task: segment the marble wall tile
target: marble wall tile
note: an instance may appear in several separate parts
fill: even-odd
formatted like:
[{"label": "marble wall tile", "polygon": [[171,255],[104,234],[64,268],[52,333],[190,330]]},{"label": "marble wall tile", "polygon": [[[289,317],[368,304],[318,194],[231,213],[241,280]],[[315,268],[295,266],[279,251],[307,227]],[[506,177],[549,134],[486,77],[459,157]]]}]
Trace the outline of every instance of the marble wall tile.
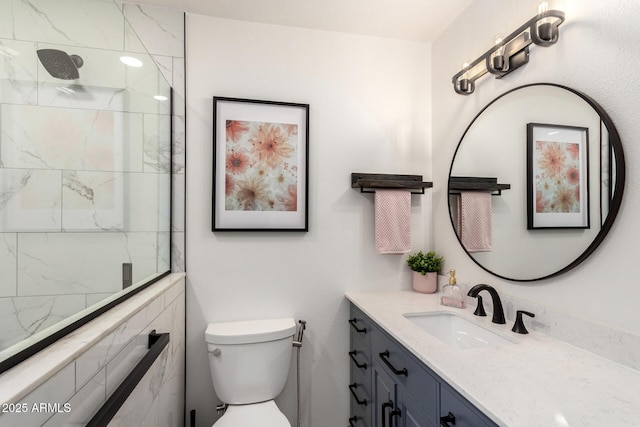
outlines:
[{"label": "marble wall tile", "polygon": [[103,303],[105,299],[113,296],[115,294],[111,293],[94,293],[90,294],[85,294],[86,303],[86,307],[89,307],[95,304],[99,303]]},{"label": "marble wall tile", "polygon": [[64,426],[68,427],[75,426],[84,426],[90,421],[97,411],[106,401],[105,385],[106,381],[106,369],[102,369],[83,387],[68,401],[71,412],[66,412],[57,413],[46,422],[42,427],[57,427]]},{"label": "marble wall tile", "polygon": [[171,237],[171,270],[174,272],[182,272],[186,271],[185,252],[185,232],[172,232]]},{"label": "marble wall tile", "polygon": [[142,116],[138,114],[118,113],[107,111],[58,108],[46,108],[37,106],[3,105],[0,118],[2,125],[0,132],[0,161],[5,168],[28,168],[115,171],[140,171],[142,167],[142,147],[143,125]]},{"label": "marble wall tile", "polygon": [[163,384],[162,380],[166,368],[169,355],[169,347],[165,348],[139,383],[134,391],[120,409],[109,425],[110,426],[151,426],[155,427],[159,425],[159,410],[158,406],[159,402],[158,397]]},{"label": "marble wall tile", "polygon": [[74,370],[75,364],[71,363],[23,399],[18,403],[27,405],[30,411],[26,413],[0,413],[0,426],[40,426],[56,412],[46,411],[41,412],[32,410],[34,404],[38,405],[42,403],[58,404],[61,409],[72,396],[75,392]]},{"label": "marble wall tile", "polygon": [[[128,68],[126,75],[126,84],[125,105],[126,111],[132,111],[153,114],[158,114],[169,115],[171,111],[171,107],[168,101],[170,97],[170,86],[165,79],[151,58],[143,60],[145,66],[138,68]],[[165,96],[166,100],[158,100],[153,97],[157,95]]]},{"label": "marble wall tile", "polygon": [[157,55],[152,55],[152,56],[164,79],[168,85],[172,85],[173,75],[173,62],[174,62],[172,57]]},{"label": "marble wall tile", "polygon": [[157,271],[162,272],[170,270],[171,267],[170,262],[170,248],[171,250],[170,240],[171,232],[158,232],[158,243],[157,266]]},{"label": "marble wall tile", "polygon": [[[161,295],[143,308],[131,318],[122,324],[114,331],[82,355],[76,361],[76,388],[80,388],[88,381],[99,371],[107,365],[110,361],[138,336],[142,336],[142,331],[146,331],[151,323],[164,309],[164,295]],[[126,357],[127,351],[119,357]],[[135,349],[135,345],[130,348]],[[111,369],[114,370],[114,364]]]},{"label": "marble wall tile", "polygon": [[63,225],[63,229],[67,231],[92,230],[115,231],[169,231],[170,206],[169,195],[171,178],[169,174],[152,174],[101,172],[74,172],[65,172],[63,179]]},{"label": "marble wall tile", "polygon": [[148,335],[141,334],[136,336],[114,357],[108,363],[106,367],[107,374],[106,381],[106,395],[110,397],[140,361],[148,351]]},{"label": "marble wall tile", "polygon": [[164,231],[169,230],[169,196],[170,174],[154,174],[68,171],[64,173],[62,197],[62,226],[65,231]]},{"label": "marble wall tile", "polygon": [[140,233],[26,233],[18,235],[18,295],[54,295],[74,293],[104,293],[115,292],[122,289],[122,263],[133,263],[133,282],[140,281],[156,272],[157,235],[152,232]]},{"label": "marble wall tile", "polygon": [[173,165],[173,174],[185,174],[186,157],[185,130],[185,118],[180,116],[173,116],[173,151],[172,155]]},{"label": "marble wall tile", "polygon": [[29,42],[17,41],[6,39],[0,39],[0,103],[29,104],[37,104],[37,69],[36,50],[35,43]]},{"label": "marble wall tile", "polygon": [[[17,295],[17,233],[0,233],[0,269],[2,280],[0,280],[0,297],[15,296]],[[0,349],[3,348],[0,344]]]},{"label": "marble wall tile", "polygon": [[186,115],[185,110],[186,107],[185,102],[186,97],[185,94],[185,62],[184,58],[173,58],[173,82],[172,86],[174,91],[174,115],[183,117]]},{"label": "marble wall tile", "polygon": [[0,8],[3,12],[0,16],[0,37],[32,41],[39,41],[46,40],[50,42],[74,46],[89,46],[107,49],[122,49],[124,44],[124,31],[122,15],[117,6],[112,2],[88,0],[60,0],[53,2],[49,0],[0,0]]},{"label": "marble wall tile", "polygon": [[21,231],[61,231],[61,199],[60,194],[61,186],[61,172],[53,170],[7,169],[1,168],[0,173],[0,231],[4,232]]},{"label": "marble wall tile", "polygon": [[44,296],[8,297],[0,298],[0,323],[2,327],[2,333],[0,337],[0,348],[4,349],[24,339],[53,325],[83,309],[85,305],[85,299],[83,295],[60,295],[56,296]]},{"label": "marble wall tile", "polygon": [[185,174],[174,174],[172,177],[173,182],[172,215],[172,231],[185,231],[185,224],[186,220],[185,211]]},{"label": "marble wall tile", "polygon": [[171,169],[171,116],[144,114],[144,172],[161,172],[170,173]]},{"label": "marble wall tile", "polygon": [[[141,5],[129,4],[124,4],[124,13],[127,20],[135,30],[136,33],[150,54],[177,57],[184,57],[184,14],[180,10],[157,7],[149,7]],[[131,39],[127,37],[125,45],[126,50],[136,48],[129,43]]]}]

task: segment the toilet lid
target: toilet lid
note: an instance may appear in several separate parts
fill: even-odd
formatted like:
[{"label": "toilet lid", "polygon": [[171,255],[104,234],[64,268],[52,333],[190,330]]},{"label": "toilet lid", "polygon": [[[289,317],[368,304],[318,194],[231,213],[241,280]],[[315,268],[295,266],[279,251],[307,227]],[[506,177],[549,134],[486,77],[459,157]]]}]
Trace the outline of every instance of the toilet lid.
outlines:
[{"label": "toilet lid", "polygon": [[230,405],[223,416],[214,424],[214,427],[253,427],[257,426],[264,427],[291,427],[291,425],[286,417],[280,411],[273,400],[265,402],[245,405]]}]

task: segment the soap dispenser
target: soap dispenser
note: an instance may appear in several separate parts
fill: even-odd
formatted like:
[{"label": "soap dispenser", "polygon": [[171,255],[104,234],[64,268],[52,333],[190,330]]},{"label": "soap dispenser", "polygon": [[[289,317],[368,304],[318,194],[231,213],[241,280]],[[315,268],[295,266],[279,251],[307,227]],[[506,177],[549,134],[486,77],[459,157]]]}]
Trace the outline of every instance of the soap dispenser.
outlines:
[{"label": "soap dispenser", "polygon": [[456,272],[453,269],[449,271],[449,283],[443,287],[443,294],[441,298],[441,305],[459,308],[465,308],[466,305],[463,293],[457,284],[457,281],[455,276]]}]

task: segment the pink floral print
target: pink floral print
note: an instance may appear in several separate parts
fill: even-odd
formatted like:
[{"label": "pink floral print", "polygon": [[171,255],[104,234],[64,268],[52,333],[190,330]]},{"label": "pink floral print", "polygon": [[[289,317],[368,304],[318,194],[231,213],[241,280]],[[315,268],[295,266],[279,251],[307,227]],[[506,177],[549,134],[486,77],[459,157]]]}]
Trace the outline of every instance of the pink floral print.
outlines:
[{"label": "pink floral print", "polygon": [[294,124],[226,120],[226,163],[225,210],[278,211],[297,211],[297,198],[298,170],[297,166],[298,126]]},{"label": "pink floral print", "polygon": [[550,141],[536,141],[535,166],[536,213],[580,213],[580,185],[581,177],[580,173],[579,156],[580,149],[579,144]]}]

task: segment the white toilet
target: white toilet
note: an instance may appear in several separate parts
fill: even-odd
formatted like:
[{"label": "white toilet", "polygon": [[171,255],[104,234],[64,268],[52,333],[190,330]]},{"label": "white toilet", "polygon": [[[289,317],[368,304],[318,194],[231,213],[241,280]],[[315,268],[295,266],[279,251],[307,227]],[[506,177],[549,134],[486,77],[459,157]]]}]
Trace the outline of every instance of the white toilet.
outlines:
[{"label": "white toilet", "polygon": [[212,377],[215,390],[221,401],[229,405],[224,415],[215,423],[215,427],[292,427],[273,400],[283,391],[288,375],[292,350],[292,343],[296,328],[295,322],[292,318],[263,320],[216,323],[209,324],[205,333]]}]

